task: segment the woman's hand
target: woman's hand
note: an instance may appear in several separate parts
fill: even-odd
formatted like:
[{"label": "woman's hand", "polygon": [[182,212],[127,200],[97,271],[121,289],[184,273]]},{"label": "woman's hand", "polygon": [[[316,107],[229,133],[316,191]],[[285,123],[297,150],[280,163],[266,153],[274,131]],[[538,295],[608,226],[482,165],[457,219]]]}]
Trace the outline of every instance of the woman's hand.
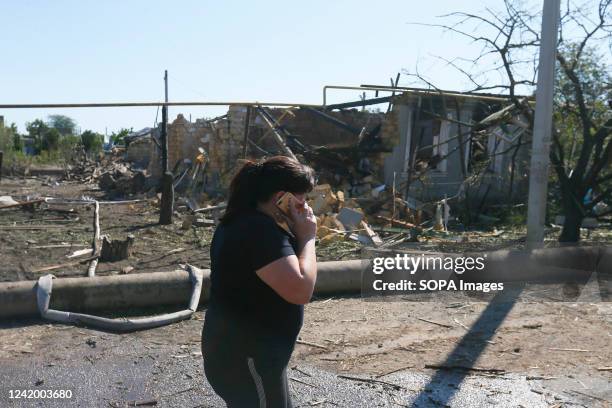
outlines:
[{"label": "woman's hand", "polygon": [[316,219],[312,210],[305,201],[300,206],[300,203],[295,201],[295,200],[292,196],[289,200],[289,205],[291,220],[290,228],[295,235],[298,241],[307,241],[316,237],[317,225]]}]

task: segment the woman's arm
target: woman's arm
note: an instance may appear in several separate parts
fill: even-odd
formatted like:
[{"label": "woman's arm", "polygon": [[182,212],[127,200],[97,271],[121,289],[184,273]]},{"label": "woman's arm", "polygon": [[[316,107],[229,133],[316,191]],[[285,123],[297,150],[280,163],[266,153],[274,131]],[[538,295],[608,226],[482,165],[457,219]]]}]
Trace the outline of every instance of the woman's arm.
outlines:
[{"label": "woman's arm", "polygon": [[305,202],[303,211],[298,212],[294,205],[290,205],[293,224],[292,229],[296,237],[298,245],[298,254],[281,258],[257,270],[257,275],[286,301],[296,304],[305,304],[309,302],[312,296],[317,276],[316,254],[315,249],[316,225],[316,219],[310,207]]}]

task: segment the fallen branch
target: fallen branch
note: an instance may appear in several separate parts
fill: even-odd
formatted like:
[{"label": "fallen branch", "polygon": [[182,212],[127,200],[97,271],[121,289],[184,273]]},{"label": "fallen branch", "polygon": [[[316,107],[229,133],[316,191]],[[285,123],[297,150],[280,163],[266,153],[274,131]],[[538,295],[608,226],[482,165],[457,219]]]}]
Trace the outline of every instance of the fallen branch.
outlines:
[{"label": "fallen branch", "polygon": [[418,320],[433,324],[443,327],[449,328],[453,328],[453,326],[437,322],[422,318],[418,317],[415,318],[418,319]]},{"label": "fallen branch", "polygon": [[379,378],[394,373],[405,370],[406,369],[412,368],[415,366],[413,365],[407,365],[396,369],[380,374],[375,377]]},{"label": "fallen branch", "polygon": [[296,343],[309,346],[323,349],[328,350],[328,347],[315,343],[301,340],[297,340]]},{"label": "fallen branch", "polygon": [[609,400],[595,396],[575,390],[569,390],[569,392],[574,393],[585,396],[589,398],[605,402],[610,402]]},{"label": "fallen branch", "polygon": [[469,331],[469,328],[464,324],[459,321],[457,320],[459,319],[454,318],[453,319],[455,322],[456,323],[462,327],[466,330]]},{"label": "fallen branch", "polygon": [[84,245],[76,244],[53,244],[49,245],[31,246],[28,248],[33,249],[38,249],[57,248],[70,248],[74,247],[85,248],[85,246]]},{"label": "fallen branch", "polygon": [[302,370],[296,366],[292,367],[293,370],[300,372],[300,373],[309,377],[312,377],[312,375]]},{"label": "fallen branch", "polygon": [[192,211],[195,213],[201,213],[218,210],[225,209],[227,206],[227,204],[222,204],[218,205],[209,207],[202,208],[195,210]]},{"label": "fallen branch", "polygon": [[401,389],[405,387],[392,383],[380,380],[367,378],[354,377],[352,376],[338,374],[337,377],[340,378],[356,381],[372,383],[377,383],[393,387],[397,389]]},{"label": "fallen branch", "polygon": [[298,379],[293,377],[289,377],[290,380],[306,385],[312,387],[316,388],[318,387],[314,385]]},{"label": "fallen branch", "polygon": [[[1,226],[0,231],[5,230],[36,230],[59,229],[63,229],[67,227],[66,225],[54,225],[35,225],[27,226],[23,225],[15,226]],[[70,227],[71,230],[75,230],[80,229],[78,230],[86,229],[86,227],[83,226],[79,227]]]},{"label": "fallen branch", "polygon": [[77,261],[76,261],[60,264],[53,265],[31,270],[32,273],[35,273],[47,271],[58,269],[66,267],[73,266],[89,262],[97,258],[97,256],[93,256]]},{"label": "fallen branch", "polygon": [[507,372],[503,369],[487,368],[472,367],[457,365],[443,365],[429,364],[425,364],[424,368],[431,369],[459,370],[468,371],[482,372],[491,373],[503,373]]},{"label": "fallen branch", "polygon": [[564,348],[549,348],[549,350],[554,351],[560,351],[577,352],[592,352],[589,350],[582,349]]}]

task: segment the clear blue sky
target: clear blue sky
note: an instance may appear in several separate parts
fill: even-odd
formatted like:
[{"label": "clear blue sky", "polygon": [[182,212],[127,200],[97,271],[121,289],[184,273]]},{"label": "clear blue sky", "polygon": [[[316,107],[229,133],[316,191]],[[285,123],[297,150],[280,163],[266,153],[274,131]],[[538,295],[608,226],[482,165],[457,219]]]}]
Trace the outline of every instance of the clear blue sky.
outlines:
[{"label": "clear blue sky", "polygon": [[[371,1],[310,0],[298,2],[276,1],[135,1],[64,1],[23,1],[3,2],[0,41],[3,59],[0,63],[0,103],[51,103],[74,102],[153,101],[163,99],[163,70],[169,69],[170,101],[257,101],[321,103],[324,84],[360,85],[366,83],[389,84],[389,78],[404,69],[414,70],[416,65],[441,87],[465,90],[466,84],[457,72],[436,60],[433,55],[453,56],[476,54],[465,39],[435,29],[408,24],[412,22],[436,22],[436,16],[453,11],[481,11],[485,7],[500,8],[502,1],[486,0],[480,2],[383,0]],[[16,122],[20,131],[25,131],[24,122],[56,113],[75,118],[82,130],[111,131],[124,127],[142,128],[153,124],[157,108],[108,108],[102,109],[0,110],[7,123]],[[214,116],[226,108],[170,108],[171,119],[181,111],[188,117]],[[356,92],[334,92],[332,101],[358,99]],[[399,85],[411,83],[406,76]]]}]

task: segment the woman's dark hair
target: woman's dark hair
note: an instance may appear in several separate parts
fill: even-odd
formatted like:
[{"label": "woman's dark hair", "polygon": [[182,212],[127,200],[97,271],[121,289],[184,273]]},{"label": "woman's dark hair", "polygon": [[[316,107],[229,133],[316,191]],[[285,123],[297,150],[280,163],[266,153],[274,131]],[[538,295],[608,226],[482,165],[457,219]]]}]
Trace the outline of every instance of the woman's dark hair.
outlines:
[{"label": "woman's dark hair", "polygon": [[262,161],[255,162],[251,161],[246,162],[234,177],[231,182],[229,190],[229,197],[226,210],[219,222],[227,223],[243,212],[256,208],[257,204],[269,200],[272,195],[279,191],[286,191],[297,194],[310,192],[314,188],[315,182],[313,169],[300,163],[296,160],[285,156],[275,156]]}]

